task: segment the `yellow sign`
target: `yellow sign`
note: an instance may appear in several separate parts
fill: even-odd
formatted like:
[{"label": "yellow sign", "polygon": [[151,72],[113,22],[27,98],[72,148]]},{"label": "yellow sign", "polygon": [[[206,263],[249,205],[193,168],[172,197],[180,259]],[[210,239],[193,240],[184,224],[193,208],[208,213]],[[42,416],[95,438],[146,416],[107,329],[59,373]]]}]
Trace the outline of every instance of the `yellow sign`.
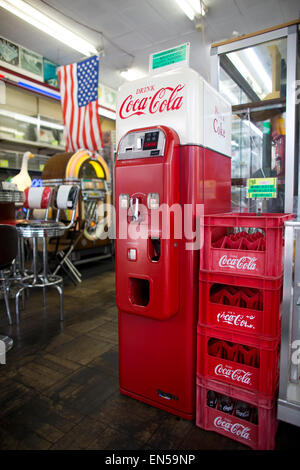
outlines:
[{"label": "yellow sign", "polygon": [[1,158],[0,163],[0,167],[3,168],[8,168],[9,164],[8,165],[8,160],[2,160]]},{"label": "yellow sign", "polygon": [[277,178],[252,178],[248,179],[247,198],[277,198]]}]

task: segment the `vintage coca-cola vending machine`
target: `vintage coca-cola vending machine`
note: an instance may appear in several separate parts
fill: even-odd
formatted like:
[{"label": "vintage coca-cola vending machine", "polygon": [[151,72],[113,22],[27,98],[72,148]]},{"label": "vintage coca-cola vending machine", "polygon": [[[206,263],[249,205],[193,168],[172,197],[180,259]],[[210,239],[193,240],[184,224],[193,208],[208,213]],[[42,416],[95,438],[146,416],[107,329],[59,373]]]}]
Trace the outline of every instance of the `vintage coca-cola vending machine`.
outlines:
[{"label": "vintage coca-cola vending machine", "polygon": [[116,238],[116,299],[119,312],[119,365],[120,389],[122,393],[187,419],[192,419],[194,415],[196,348],[196,329],[198,298],[199,251],[201,246],[199,222],[202,213],[226,212],[230,210],[231,150],[231,106],[194,70],[186,66],[124,84],[119,90],[117,112],[117,152],[115,170]]}]

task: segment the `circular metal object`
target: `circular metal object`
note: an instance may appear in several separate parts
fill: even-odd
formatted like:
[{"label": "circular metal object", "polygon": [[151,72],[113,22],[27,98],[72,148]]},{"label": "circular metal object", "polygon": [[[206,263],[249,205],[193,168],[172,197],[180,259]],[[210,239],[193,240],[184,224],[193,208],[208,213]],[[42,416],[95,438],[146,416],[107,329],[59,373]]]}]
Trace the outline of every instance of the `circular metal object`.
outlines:
[{"label": "circular metal object", "polygon": [[33,274],[28,276],[27,276],[22,279],[22,287],[26,288],[45,287],[49,287],[62,284],[63,280],[61,276],[56,275],[52,274],[48,274],[47,277],[44,276],[40,274],[36,276],[36,280]]},{"label": "circular metal object", "polygon": [[20,235],[25,238],[37,238],[54,237],[58,237],[62,236],[65,230],[65,226],[62,222],[50,221],[35,220],[26,221],[18,222],[16,225],[17,230]]}]

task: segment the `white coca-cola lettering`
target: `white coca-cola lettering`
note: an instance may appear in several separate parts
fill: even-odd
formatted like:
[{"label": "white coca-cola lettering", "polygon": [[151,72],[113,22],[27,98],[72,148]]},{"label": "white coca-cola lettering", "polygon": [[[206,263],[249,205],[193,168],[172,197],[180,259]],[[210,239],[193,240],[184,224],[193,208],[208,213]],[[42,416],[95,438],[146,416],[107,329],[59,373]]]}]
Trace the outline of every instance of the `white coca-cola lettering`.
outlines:
[{"label": "white coca-cola lettering", "polygon": [[219,263],[218,263],[221,268],[229,268],[233,269],[242,270],[254,271],[258,268],[257,267],[256,263],[257,259],[256,257],[252,257],[244,256],[240,258],[239,258],[235,256],[229,257],[225,254],[219,259]]},{"label": "white coca-cola lettering", "polygon": [[183,103],[183,97],[180,93],[185,85],[183,84],[179,84],[175,87],[161,87],[153,96],[143,97],[142,99],[138,98],[133,98],[132,94],[128,95],[120,106],[119,115],[121,119],[126,119],[132,116],[137,115],[161,113],[165,111],[171,111],[180,109]]},{"label": "white coca-cola lettering", "polygon": [[250,428],[239,423],[235,423],[231,421],[228,419],[223,419],[223,417],[219,416],[217,417],[216,417],[214,421],[214,425],[216,428],[220,428],[237,436],[238,437],[248,440],[250,439],[250,434],[251,428]]},{"label": "white coca-cola lettering", "polygon": [[215,375],[220,376],[231,379],[233,381],[244,384],[245,385],[251,386],[252,384],[251,380],[252,374],[241,369],[235,369],[235,370],[230,367],[223,366],[223,364],[218,364],[215,368],[214,373],[215,371]]},{"label": "white coca-cola lettering", "polygon": [[[230,325],[247,329],[256,329],[254,324],[251,321],[255,319],[256,317],[257,316],[253,315],[235,314],[231,312],[220,312],[218,313],[217,314],[217,322],[220,323],[225,323]],[[251,322],[249,324],[248,321],[250,321]]]}]

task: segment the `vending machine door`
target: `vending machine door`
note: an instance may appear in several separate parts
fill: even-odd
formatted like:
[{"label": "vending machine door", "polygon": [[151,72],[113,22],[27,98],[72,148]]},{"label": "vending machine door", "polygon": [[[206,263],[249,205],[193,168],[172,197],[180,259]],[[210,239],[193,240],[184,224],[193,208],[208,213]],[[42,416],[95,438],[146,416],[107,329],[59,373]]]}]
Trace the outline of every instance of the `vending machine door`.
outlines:
[{"label": "vending machine door", "polygon": [[179,239],[181,224],[179,209],[179,142],[177,134],[163,125],[130,131],[120,140],[115,169],[116,236],[116,282],[117,304],[120,311],[157,319],[163,320],[175,315],[179,307]]}]

